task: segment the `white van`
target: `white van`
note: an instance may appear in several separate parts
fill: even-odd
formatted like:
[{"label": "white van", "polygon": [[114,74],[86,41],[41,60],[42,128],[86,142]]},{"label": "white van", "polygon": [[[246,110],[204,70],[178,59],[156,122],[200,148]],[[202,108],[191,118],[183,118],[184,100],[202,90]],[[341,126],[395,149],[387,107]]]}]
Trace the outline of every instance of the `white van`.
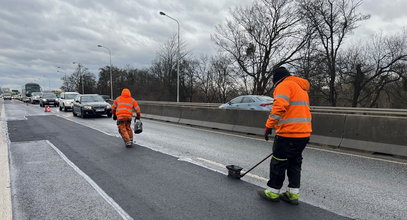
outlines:
[{"label": "white van", "polygon": [[62,108],[65,112],[69,109],[72,109],[73,103],[74,98],[80,93],[74,92],[63,92],[60,94],[59,101],[59,110],[62,111]]}]

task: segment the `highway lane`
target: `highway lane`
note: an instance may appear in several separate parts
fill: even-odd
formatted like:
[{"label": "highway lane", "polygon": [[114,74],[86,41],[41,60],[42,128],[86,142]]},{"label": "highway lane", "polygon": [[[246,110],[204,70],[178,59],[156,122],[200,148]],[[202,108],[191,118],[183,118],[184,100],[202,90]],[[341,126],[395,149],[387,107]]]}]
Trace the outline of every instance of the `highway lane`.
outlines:
[{"label": "highway lane", "polygon": [[[329,152],[308,148],[304,154],[303,180],[302,187],[302,201],[349,217],[365,219],[402,219],[406,209],[406,201],[401,195],[407,194],[404,184],[406,182],[405,163],[396,163]],[[268,154],[272,145],[260,139],[215,131],[171,124],[148,120],[144,120],[145,131],[137,138],[138,144],[157,151],[176,156],[179,160],[183,160],[207,167],[218,172],[225,172],[223,165],[228,164],[237,164],[243,167],[250,167],[262,157]],[[112,120],[105,118],[99,118],[81,119],[72,117],[72,113],[58,112],[53,108],[53,114],[80,124],[97,129],[109,135],[117,136],[117,130]],[[39,107],[30,105],[26,106],[20,103],[6,105],[7,115],[13,119],[24,118],[24,115],[47,115]],[[263,186],[268,174],[268,164],[265,163],[253,171],[254,175],[243,179],[247,182]],[[61,128],[66,123],[60,123]]]},{"label": "highway lane", "polygon": [[[37,110],[22,105],[18,106],[6,105],[6,115],[21,111],[14,111],[13,107],[21,108],[31,116],[21,117],[25,120],[8,120],[11,144],[12,174],[14,196],[13,205],[18,208],[15,216],[26,218],[44,218],[48,213],[52,213],[52,218],[59,218],[56,214],[60,213],[62,218],[67,218],[72,208],[64,209],[66,204],[75,207],[88,203],[83,199],[89,199],[86,193],[72,191],[72,185],[76,182],[74,176],[66,174],[66,170],[54,164],[59,160],[54,158],[49,146],[41,144],[41,140],[47,139],[78,167],[92,179],[125,210],[128,214],[137,219],[189,219],[193,218],[204,219],[264,219],[268,218],[291,219],[295,218],[320,219],[345,219],[333,213],[307,204],[294,208],[286,204],[281,204],[274,208],[267,202],[260,199],[254,192],[258,187],[251,184],[230,179],[223,175],[164,154],[142,147],[131,149],[125,149],[120,139],[52,115],[35,115]],[[94,213],[90,212],[91,218],[99,219],[103,213],[98,213],[100,217],[93,217]],[[72,182],[67,189],[63,188],[65,182]],[[68,194],[68,198],[64,198],[63,194]],[[48,188],[51,195],[46,194]],[[77,201],[71,200],[77,196]],[[57,205],[63,203],[63,208]],[[55,185],[62,186],[56,189]],[[107,215],[106,219],[112,219]]]},{"label": "highway lane", "polygon": [[[257,186],[241,181],[234,180],[216,172],[182,161],[177,158],[142,147],[126,149],[120,139],[53,115],[45,115],[37,109],[17,103],[6,103],[6,115],[25,112],[27,116],[15,115],[7,121],[11,143],[10,151],[12,178],[14,216],[24,219],[62,218],[87,218],[99,219],[105,214],[107,219],[116,219],[102,212],[95,213],[95,209],[106,211],[103,204],[94,201],[95,197],[87,193],[93,193],[80,183],[80,179],[65,169],[51,148],[55,147],[96,183],[132,217],[136,219],[189,219],[193,218],[204,219],[265,219],[269,218],[290,219],[296,218],[317,219],[345,219],[333,213],[307,204],[295,207],[283,203],[273,208],[270,203],[262,200],[254,193]],[[74,189],[76,185],[80,186],[77,193]],[[78,216],[75,209],[82,211]],[[14,109],[20,107],[20,112]]]}]

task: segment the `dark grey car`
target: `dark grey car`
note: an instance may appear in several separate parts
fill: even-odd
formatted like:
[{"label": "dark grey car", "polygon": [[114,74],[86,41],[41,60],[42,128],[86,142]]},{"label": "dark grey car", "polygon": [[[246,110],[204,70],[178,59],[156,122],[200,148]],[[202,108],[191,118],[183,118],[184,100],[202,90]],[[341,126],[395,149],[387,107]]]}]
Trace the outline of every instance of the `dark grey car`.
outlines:
[{"label": "dark grey car", "polygon": [[74,116],[79,116],[83,118],[87,117],[88,116],[94,116],[107,115],[108,118],[112,117],[111,106],[109,103],[105,102],[105,101],[100,95],[96,94],[80,94],[75,97],[72,110]]},{"label": "dark grey car", "polygon": [[44,93],[40,96],[39,100],[41,108],[42,107],[46,106],[47,105],[52,105],[56,107],[58,104],[57,96],[53,93]]}]

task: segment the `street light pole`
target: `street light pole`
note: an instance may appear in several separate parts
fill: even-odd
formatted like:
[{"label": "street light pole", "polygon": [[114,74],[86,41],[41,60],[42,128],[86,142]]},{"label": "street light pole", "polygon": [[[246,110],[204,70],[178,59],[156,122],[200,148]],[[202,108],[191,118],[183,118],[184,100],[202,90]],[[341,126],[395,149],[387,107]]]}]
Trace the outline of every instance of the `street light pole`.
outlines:
[{"label": "street light pole", "polygon": [[[66,72],[63,72],[59,70],[56,71],[64,74],[64,83],[62,84],[66,83],[67,84]],[[58,66],[57,68],[59,69],[63,69],[62,68]]]},{"label": "street light pole", "polygon": [[64,79],[66,83],[67,78],[66,77],[66,73],[58,70],[56,71],[64,74]]},{"label": "street light pole", "polygon": [[167,17],[175,21],[176,21],[177,25],[177,58],[177,102],[179,102],[179,86],[180,74],[179,69],[180,51],[180,25],[178,20],[169,16],[163,12],[161,11],[160,10],[159,14]]},{"label": "street light pole", "polygon": [[111,92],[110,90],[111,94],[111,98],[113,101],[113,88],[112,73],[112,68],[111,55],[111,51],[110,49],[106,47],[101,45],[96,45],[99,47],[107,49],[109,51],[110,63],[110,82]]}]

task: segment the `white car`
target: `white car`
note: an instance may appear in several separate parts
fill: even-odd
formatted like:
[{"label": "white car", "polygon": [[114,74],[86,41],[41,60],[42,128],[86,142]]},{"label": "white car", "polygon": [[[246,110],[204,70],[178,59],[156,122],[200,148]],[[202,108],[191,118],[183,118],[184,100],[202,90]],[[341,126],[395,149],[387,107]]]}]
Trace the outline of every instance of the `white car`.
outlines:
[{"label": "white car", "polygon": [[226,103],[219,106],[219,108],[224,109],[236,109],[253,110],[270,111],[272,107],[274,100],[273,98],[268,96],[252,95],[246,95],[242,96],[239,96]]},{"label": "white car", "polygon": [[74,98],[80,93],[74,92],[63,92],[60,94],[59,101],[59,107],[60,111],[64,110],[65,112],[69,110],[67,109],[72,109],[73,105]]},{"label": "white car", "polygon": [[3,99],[6,100],[12,100],[12,95],[8,93],[7,93],[3,95]]}]

